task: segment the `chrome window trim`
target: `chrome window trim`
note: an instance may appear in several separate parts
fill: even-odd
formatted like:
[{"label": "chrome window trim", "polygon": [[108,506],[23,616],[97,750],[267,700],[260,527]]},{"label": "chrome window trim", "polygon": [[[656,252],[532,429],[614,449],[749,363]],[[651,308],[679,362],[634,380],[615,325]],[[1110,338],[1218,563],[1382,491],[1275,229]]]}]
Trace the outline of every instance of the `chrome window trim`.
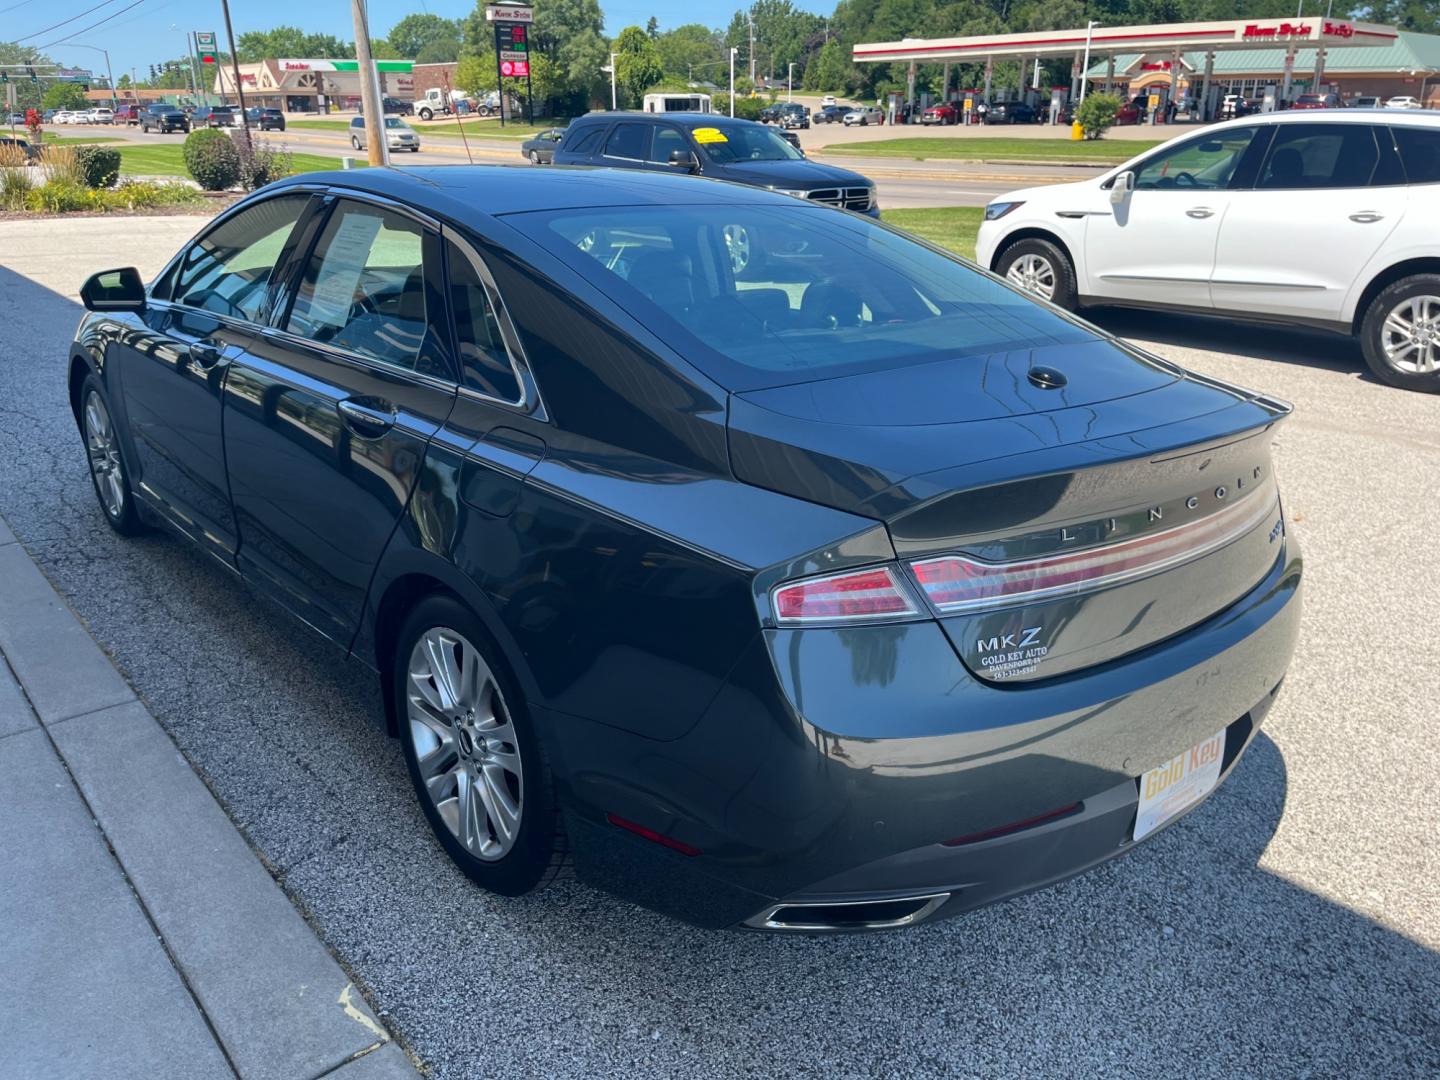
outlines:
[{"label": "chrome window trim", "polygon": [[364,368],[386,376],[409,380],[453,394],[457,389],[456,383],[355,352],[316,341],[277,327],[261,326],[253,328],[257,335],[274,341],[286,347],[301,347],[321,353],[330,358]]},{"label": "chrome window trim", "polygon": [[[548,423],[548,414],[544,407],[542,396],[512,318],[495,279],[486,262],[465,238],[449,226],[441,226],[441,237],[467,260],[480,279],[492,307],[506,352],[521,395],[518,401],[495,397],[464,385],[463,359],[457,355],[456,359],[460,377],[457,390],[465,397],[529,414]],[[447,296],[446,301],[453,318],[455,307],[452,297]]]}]

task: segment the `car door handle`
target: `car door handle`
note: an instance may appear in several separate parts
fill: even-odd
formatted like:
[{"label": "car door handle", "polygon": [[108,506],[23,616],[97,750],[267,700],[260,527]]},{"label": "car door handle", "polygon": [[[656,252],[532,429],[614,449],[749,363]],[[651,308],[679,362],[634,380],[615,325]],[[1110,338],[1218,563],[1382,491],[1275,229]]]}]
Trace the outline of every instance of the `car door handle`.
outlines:
[{"label": "car door handle", "polygon": [[223,359],[224,346],[220,343],[209,339],[202,339],[191,343],[188,349],[189,358],[192,365],[201,371],[209,371],[218,365]]},{"label": "car door handle", "polygon": [[395,422],[395,415],[392,406],[387,410],[377,407],[380,403],[366,405],[351,399],[346,399],[337,403],[337,410],[343,422],[360,437],[372,439],[381,437],[392,428]]},{"label": "car door handle", "polygon": [[1372,211],[1362,211],[1349,215],[1349,220],[1358,223],[1366,224],[1377,222],[1383,219],[1383,215]]},{"label": "car door handle", "polygon": [[1215,212],[1213,209],[1206,207],[1194,207],[1186,211],[1187,216],[1197,219],[1204,219],[1213,216]]}]

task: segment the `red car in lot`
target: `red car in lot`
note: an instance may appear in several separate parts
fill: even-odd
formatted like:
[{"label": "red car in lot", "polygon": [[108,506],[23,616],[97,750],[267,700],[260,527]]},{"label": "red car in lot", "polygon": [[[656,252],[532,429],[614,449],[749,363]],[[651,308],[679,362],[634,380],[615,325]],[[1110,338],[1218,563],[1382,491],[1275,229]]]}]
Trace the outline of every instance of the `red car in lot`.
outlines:
[{"label": "red car in lot", "polygon": [[921,124],[926,125],[938,124],[945,125],[958,124],[960,117],[959,109],[954,103],[944,102],[927,108],[921,118]]},{"label": "red car in lot", "polygon": [[1336,95],[1332,93],[1323,94],[1315,93],[1306,93],[1298,96],[1290,107],[1295,110],[1345,108],[1344,102]]},{"label": "red car in lot", "polygon": [[1140,95],[1122,104],[1116,115],[1115,124],[1120,125],[1132,125],[1142,123],[1147,113],[1147,99],[1144,95]]}]

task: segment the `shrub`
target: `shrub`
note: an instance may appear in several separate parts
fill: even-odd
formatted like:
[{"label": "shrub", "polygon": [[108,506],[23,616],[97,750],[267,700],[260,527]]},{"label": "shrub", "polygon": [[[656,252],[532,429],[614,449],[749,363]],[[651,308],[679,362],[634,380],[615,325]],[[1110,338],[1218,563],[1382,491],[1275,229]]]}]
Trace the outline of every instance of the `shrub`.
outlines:
[{"label": "shrub", "polygon": [[30,191],[26,199],[26,209],[40,213],[62,213],[103,208],[101,193],[71,179],[61,179],[48,181]]},{"label": "shrub", "polygon": [[234,143],[227,134],[219,130],[206,128],[191,132],[187,137],[183,146],[183,155],[186,167],[193,179],[205,190],[220,191],[233,187],[241,180],[241,163]]},{"label": "shrub", "polygon": [[24,167],[23,152],[18,152],[22,161],[18,163],[7,163],[5,150],[9,148],[0,148],[0,209],[11,210],[24,210],[29,193],[34,186],[34,182],[28,169]]},{"label": "shrub", "polygon": [[1076,122],[1080,123],[1086,139],[1099,139],[1114,123],[1121,104],[1119,97],[1108,93],[1094,93],[1087,95],[1077,107],[1075,115]]},{"label": "shrub", "polygon": [[286,148],[253,138],[247,143],[243,134],[238,132],[231,136],[237,156],[240,183],[248,190],[253,190],[293,173],[293,158]]},{"label": "shrub", "polygon": [[206,197],[189,185],[179,182],[125,181],[113,190],[102,192],[106,210],[121,209],[131,210],[190,206],[206,203]]},{"label": "shrub", "polygon": [[75,168],[78,180],[86,186],[92,188],[108,188],[114,185],[118,178],[121,161],[120,151],[110,147],[94,145],[81,145],[74,148]]},{"label": "shrub", "polygon": [[41,146],[40,164],[43,181],[47,183],[52,182],[81,183],[76,161],[75,146]]},{"label": "shrub", "polygon": [[[744,97],[737,94],[735,102],[735,118],[758,120],[763,105],[760,99]],[[723,116],[729,116],[730,102],[728,91],[712,94],[712,109],[715,114]]]}]

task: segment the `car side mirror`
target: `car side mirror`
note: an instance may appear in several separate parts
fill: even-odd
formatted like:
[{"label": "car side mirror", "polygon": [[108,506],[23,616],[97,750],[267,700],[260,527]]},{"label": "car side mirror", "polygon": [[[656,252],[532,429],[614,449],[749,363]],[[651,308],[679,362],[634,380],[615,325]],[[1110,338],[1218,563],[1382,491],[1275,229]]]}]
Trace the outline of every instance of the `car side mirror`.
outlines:
[{"label": "car side mirror", "polygon": [[1128,170],[1117,175],[1112,184],[1109,195],[1110,202],[1115,205],[1122,204],[1134,188],[1135,174]]},{"label": "car side mirror", "polygon": [[671,152],[669,159],[669,165],[674,167],[681,168],[691,171],[698,169],[699,165],[698,159],[693,151],[688,149],[678,149]]},{"label": "car side mirror", "polygon": [[95,312],[143,311],[147,301],[144,284],[137,269],[131,266],[119,269],[103,271],[91,275],[81,287],[80,296],[85,309]]}]

